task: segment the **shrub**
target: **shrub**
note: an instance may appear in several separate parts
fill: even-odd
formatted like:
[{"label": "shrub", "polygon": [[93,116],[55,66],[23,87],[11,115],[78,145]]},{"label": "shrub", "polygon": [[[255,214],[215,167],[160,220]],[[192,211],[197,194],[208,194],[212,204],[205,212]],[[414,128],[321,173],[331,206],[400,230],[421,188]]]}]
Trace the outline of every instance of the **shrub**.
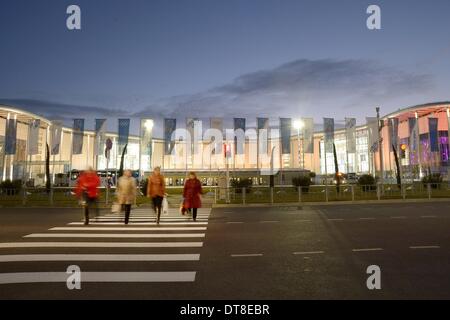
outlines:
[{"label": "shrub", "polygon": [[309,190],[310,185],[312,184],[311,181],[311,177],[310,175],[304,176],[306,175],[300,175],[302,176],[294,177],[292,180],[292,184],[297,187],[301,187],[303,192],[308,192]]},{"label": "shrub", "polygon": [[437,189],[443,181],[442,175],[439,173],[430,173],[422,178],[422,182],[424,185],[425,186],[428,184],[430,184],[432,189]]},{"label": "shrub", "polygon": [[360,185],[361,186],[363,191],[368,191],[375,190],[376,188],[375,183],[376,185],[376,180],[373,176],[368,174],[363,174],[365,175],[360,176],[358,180],[358,185]]},{"label": "shrub", "polygon": [[3,193],[9,195],[14,195],[19,194],[22,188],[22,180],[16,180],[12,181],[8,179],[0,183],[0,189],[2,192]]},{"label": "shrub", "polygon": [[241,193],[243,188],[247,188],[246,189],[247,194],[250,190],[253,182],[252,183],[252,179],[248,178],[249,179],[243,179],[239,180],[237,179],[233,179],[231,182],[231,187],[235,188],[236,189],[236,193]]}]

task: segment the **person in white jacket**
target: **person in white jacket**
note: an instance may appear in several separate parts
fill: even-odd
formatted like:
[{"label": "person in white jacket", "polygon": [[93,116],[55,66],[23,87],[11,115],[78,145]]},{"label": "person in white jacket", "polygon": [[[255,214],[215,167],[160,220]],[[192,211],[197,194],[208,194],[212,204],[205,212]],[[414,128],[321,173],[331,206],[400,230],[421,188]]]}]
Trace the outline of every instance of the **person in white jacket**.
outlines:
[{"label": "person in white jacket", "polygon": [[137,191],[137,186],[135,178],[132,177],[132,173],[130,170],[126,170],[123,175],[119,178],[117,188],[117,193],[118,203],[124,208],[125,214],[125,224],[128,224],[131,210],[131,207],[135,200]]}]

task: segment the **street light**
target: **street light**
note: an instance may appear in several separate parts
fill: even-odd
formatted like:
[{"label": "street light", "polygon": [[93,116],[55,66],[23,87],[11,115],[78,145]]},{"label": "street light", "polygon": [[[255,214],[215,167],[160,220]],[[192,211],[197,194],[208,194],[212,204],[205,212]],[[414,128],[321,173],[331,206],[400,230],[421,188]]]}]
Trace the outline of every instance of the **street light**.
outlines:
[{"label": "street light", "polygon": [[154,125],[154,121],[151,119],[147,119],[144,124],[144,125],[146,129],[146,130],[150,131],[152,130]]},{"label": "street light", "polygon": [[[299,119],[295,120],[294,119],[293,125],[295,129],[297,129],[298,152],[298,156],[299,168],[300,166],[300,131],[304,128],[304,124],[303,120]],[[304,152],[303,152],[302,153],[303,157],[302,164],[302,169],[304,169]],[[303,143],[303,137],[302,139],[302,145]],[[303,148],[302,147],[302,152],[303,150]]]}]

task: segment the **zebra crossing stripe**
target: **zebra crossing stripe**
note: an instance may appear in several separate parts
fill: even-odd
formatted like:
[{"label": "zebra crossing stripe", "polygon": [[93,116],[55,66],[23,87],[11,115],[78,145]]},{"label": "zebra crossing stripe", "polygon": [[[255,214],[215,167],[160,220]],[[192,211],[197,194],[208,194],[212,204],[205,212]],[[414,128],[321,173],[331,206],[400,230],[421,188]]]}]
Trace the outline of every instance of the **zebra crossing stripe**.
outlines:
[{"label": "zebra crossing stripe", "polygon": [[123,261],[193,261],[198,261],[200,258],[200,254],[26,254],[24,255],[0,255],[0,263],[9,262],[26,262],[49,261]]},{"label": "zebra crossing stripe", "polygon": [[[196,272],[189,271],[187,272],[83,272],[81,276],[83,283],[88,282],[95,282],[99,283],[104,282],[121,282],[125,283],[140,282],[194,282],[195,280]],[[25,272],[21,273],[6,273],[0,274],[0,284],[40,283],[62,282],[66,283],[68,278],[68,274],[64,272]]]},{"label": "zebra crossing stripe", "polygon": [[125,233],[115,234],[99,234],[91,233],[87,234],[71,233],[35,233],[24,236],[24,238],[204,238],[206,234],[202,233],[186,233],[182,234],[178,233],[168,234],[129,234]]},{"label": "zebra crossing stripe", "polygon": [[67,248],[71,247],[78,248],[176,248],[199,247],[203,247],[203,242],[13,242],[9,243],[0,243],[0,248]]}]

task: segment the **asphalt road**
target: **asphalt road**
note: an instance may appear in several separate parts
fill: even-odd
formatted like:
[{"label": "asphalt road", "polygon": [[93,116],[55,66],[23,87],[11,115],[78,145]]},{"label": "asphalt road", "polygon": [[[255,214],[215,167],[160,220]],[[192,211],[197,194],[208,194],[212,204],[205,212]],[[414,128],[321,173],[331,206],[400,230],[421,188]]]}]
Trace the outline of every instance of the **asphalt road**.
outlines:
[{"label": "asphalt road", "polygon": [[[128,226],[122,226],[122,220],[106,212],[86,229],[81,224],[81,210],[63,209],[0,209],[0,283],[9,281],[22,283],[0,284],[0,299],[189,299],[446,299],[450,299],[450,202],[425,203],[316,206],[312,207],[232,208],[202,209],[196,225],[173,209],[159,227],[153,224],[153,213],[148,209],[134,210],[134,221]],[[69,265],[78,265],[81,270],[81,290],[69,290],[66,285],[66,270]],[[371,265],[378,265],[381,271],[381,290],[369,290],[366,285],[367,269]],[[46,282],[45,277],[64,277],[57,282]],[[136,277],[140,282],[130,282],[131,277]]]}]

